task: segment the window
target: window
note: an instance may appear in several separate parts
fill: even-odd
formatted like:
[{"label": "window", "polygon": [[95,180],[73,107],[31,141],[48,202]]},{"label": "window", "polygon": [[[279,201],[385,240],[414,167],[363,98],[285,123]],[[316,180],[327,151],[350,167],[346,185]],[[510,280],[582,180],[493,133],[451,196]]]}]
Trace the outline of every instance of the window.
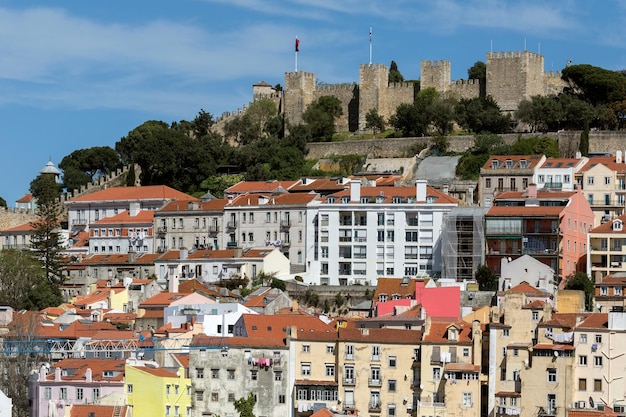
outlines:
[{"label": "window", "polygon": [[168,384],[166,386],[166,395],[170,395],[171,386],[172,385]]},{"label": "window", "polygon": [[63,387],[61,389],[60,387],[60,392],[59,399],[63,400],[67,400],[67,388]]},{"label": "window", "polygon": [[491,188],[491,178],[486,178],[485,181],[485,188]]},{"label": "window", "polygon": [[[219,369],[211,369],[211,378],[216,379],[220,378],[219,377]],[[198,378],[200,378],[199,376]]]},{"label": "window", "polygon": [[607,177],[609,176],[605,177],[604,178],[604,184],[606,185],[610,185],[611,183],[611,177]]},{"label": "window", "polygon": [[350,360],[354,359],[354,345],[345,345],[345,351],[346,359],[348,360]]},{"label": "window", "polygon": [[388,380],[388,391],[391,392],[396,392],[397,388],[397,382],[395,379],[392,379]]},{"label": "window", "polygon": [[557,370],[554,368],[548,368],[547,371],[547,381],[550,383],[556,383],[557,381]]},{"label": "window", "polygon": [[387,407],[388,415],[390,417],[396,416],[396,408],[395,404],[388,404],[388,409]]},{"label": "window", "polygon": [[302,347],[302,352],[305,353],[310,353],[310,345],[306,344],[303,344]]},{"label": "window", "polygon": [[388,361],[388,366],[391,368],[396,368],[397,364],[397,357],[395,356],[389,356]]},{"label": "window", "polygon": [[602,343],[602,335],[600,334],[596,334],[595,337],[595,343]]},{"label": "window", "polygon": [[166,405],[166,409],[165,414],[166,416],[170,416],[171,414],[171,407],[170,405]]},{"label": "window", "polygon": [[333,364],[326,364],[325,367],[325,375],[329,377],[333,377],[335,374],[335,365]]},{"label": "window", "polygon": [[518,357],[519,355],[519,350],[518,348],[514,348],[513,351],[513,355],[514,357]]},{"label": "window", "polygon": [[587,343],[587,335],[583,333],[579,335],[579,343]]},{"label": "window", "polygon": [[579,359],[578,362],[579,366],[586,366],[587,364],[587,356],[585,355],[579,355]]},{"label": "window", "polygon": [[329,354],[334,354],[334,345],[327,345],[326,348],[326,353]]},{"label": "window", "polygon": [[94,388],[92,391],[92,400],[98,400],[100,397],[100,389],[98,388]]},{"label": "window", "polygon": [[465,407],[472,407],[472,393],[470,392],[463,392],[462,401],[462,406]]},{"label": "window", "polygon": [[441,368],[437,367],[435,367],[433,368],[432,379],[435,380],[440,380],[441,378]]},{"label": "window", "polygon": [[373,345],[372,348],[372,360],[379,361],[380,359],[380,346],[376,345]]},{"label": "window", "polygon": [[602,391],[602,379],[594,379],[594,390],[595,392]]},{"label": "window", "polygon": [[204,399],[204,391],[196,391],[195,393],[195,397],[196,401],[203,401]]},{"label": "window", "polygon": [[589,176],[587,179],[588,185],[594,185],[594,178],[593,176]]},{"label": "window", "polygon": [[44,392],[44,399],[47,400],[51,400],[52,398],[52,391],[51,387],[45,387]]},{"label": "window", "polygon": [[211,395],[211,402],[218,402],[219,400],[219,393],[217,392],[212,392]]},{"label": "window", "polygon": [[579,378],[578,381],[578,390],[581,391],[586,391],[587,389],[587,380],[584,378]]},{"label": "window", "polygon": [[[204,378],[204,368],[196,368],[196,377],[200,379]],[[217,378],[217,376],[214,376],[212,375],[213,378]],[[212,374],[213,372],[218,370],[212,370]]]},{"label": "window", "polygon": [[[77,388],[76,391],[76,399],[82,401],[84,398],[84,392],[83,388]],[[127,393],[132,394],[132,384],[128,384],[127,389]]]},{"label": "window", "polygon": [[228,395],[228,402],[235,402],[235,394],[233,392],[229,392]]},{"label": "window", "polygon": [[280,394],[278,397],[278,400],[279,404],[285,404],[286,402],[286,396],[284,394]]},{"label": "window", "polygon": [[174,407],[174,416],[179,416],[179,407],[180,406],[176,405]]},{"label": "window", "polygon": [[603,360],[602,356],[594,356],[594,366],[597,367],[602,367]]},{"label": "window", "polygon": [[235,378],[235,369],[228,369],[227,371],[228,379],[230,380],[234,380]]},{"label": "window", "polygon": [[503,329],[503,337],[509,337],[510,335],[510,329]]},{"label": "window", "polygon": [[470,356],[470,349],[466,347],[465,346],[462,350],[462,356],[467,358],[468,357]]},{"label": "window", "polygon": [[532,311],[532,320],[534,321],[538,321],[539,319],[539,312],[537,311]]},{"label": "window", "polygon": [[278,371],[274,372],[274,380],[277,381],[282,381],[282,371]]},{"label": "window", "polygon": [[254,381],[258,380],[258,370],[251,370],[251,380],[255,380]]},{"label": "window", "polygon": [[301,366],[301,375],[306,376],[310,376],[311,374],[311,364],[309,363],[302,363]]}]

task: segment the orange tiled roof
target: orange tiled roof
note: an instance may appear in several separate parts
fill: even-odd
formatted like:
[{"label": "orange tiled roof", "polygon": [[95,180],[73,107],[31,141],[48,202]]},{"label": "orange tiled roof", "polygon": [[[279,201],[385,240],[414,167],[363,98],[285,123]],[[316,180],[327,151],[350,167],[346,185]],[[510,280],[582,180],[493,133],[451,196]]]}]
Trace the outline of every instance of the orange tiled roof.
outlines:
[{"label": "orange tiled roof", "polygon": [[576,165],[580,163],[582,159],[572,158],[546,158],[546,159],[540,168],[547,169],[557,169],[568,168],[568,163],[570,168],[576,167]]},{"label": "orange tiled roof", "polygon": [[544,217],[549,216],[554,217],[559,216],[562,211],[567,207],[563,206],[493,206],[486,212],[486,216],[509,216]]},{"label": "orange tiled roof", "polygon": [[535,350],[547,350],[564,351],[568,351],[575,350],[575,347],[573,345],[555,344],[544,343],[542,344],[537,344],[533,346],[534,351]]},{"label": "orange tiled roof", "polygon": [[83,404],[72,404],[70,406],[69,417],[113,417],[118,416],[123,417],[128,414],[128,406],[120,406],[122,409],[121,415],[115,412],[119,410],[117,406],[109,405]]},{"label": "orange tiled roof", "polygon": [[339,340],[368,343],[382,343],[405,344],[418,344],[422,338],[422,331],[417,330],[395,329],[388,328],[370,329],[360,329],[347,327],[349,328],[338,328]]},{"label": "orange tiled roof", "polygon": [[[423,342],[430,343],[451,343],[455,344],[466,343],[471,343],[472,324],[461,320],[456,322],[444,321],[432,321],[429,332],[424,334],[423,338]],[[458,331],[456,340],[448,340],[448,329],[453,325]]]},{"label": "orange tiled roof", "polygon": [[[47,381],[54,381],[55,377],[55,368],[59,368],[65,371],[65,375],[62,375],[62,380],[66,381],[75,380],[85,380],[85,370],[92,369],[92,381],[108,381],[123,382],[124,378],[125,360],[104,359],[72,358],[67,359],[63,359],[52,366],[49,373],[45,376]],[[110,377],[103,374],[107,371],[111,371],[114,374]]]},{"label": "orange tiled roof", "polygon": [[189,367],[190,360],[190,356],[187,352],[186,354],[173,354],[174,359],[183,367],[186,369],[190,368]]},{"label": "orange tiled roof", "polygon": [[93,226],[108,224],[106,225],[117,224],[121,225],[126,224],[147,224],[152,225],[154,218],[154,211],[150,210],[140,210],[135,216],[131,216],[130,211],[126,210],[116,215],[102,219],[98,221],[92,223]]},{"label": "orange tiled roof", "polygon": [[112,201],[127,201],[150,200],[184,200],[201,201],[191,196],[164,185],[155,185],[151,186],[129,187],[112,187],[74,198],[68,201],[68,203],[81,202]]},{"label": "orange tiled roof", "polygon": [[514,286],[506,291],[506,292],[517,293],[523,293],[537,295],[541,295],[548,294],[533,286],[526,281],[522,281],[522,282]]},{"label": "orange tiled roof", "polygon": [[320,409],[316,412],[311,415],[310,417],[334,417],[335,415],[332,411],[325,407]]},{"label": "orange tiled roof", "polygon": [[[223,211],[224,208],[228,201],[227,199],[214,199],[204,202],[197,202],[197,200],[181,200],[173,201],[167,204],[158,211],[160,212],[169,212],[176,211],[174,212],[197,211]],[[190,208],[190,203],[194,202],[198,204],[198,209]]]},{"label": "orange tiled roof", "polygon": [[224,194],[241,193],[259,193],[270,192],[274,191],[280,187],[286,190],[288,190],[300,181],[243,181],[228,188],[224,192]]},{"label": "orange tiled roof", "polygon": [[68,339],[73,340],[82,337],[90,337],[96,333],[103,330],[110,331],[117,331],[116,327],[107,322],[94,322],[83,320],[78,320],[69,324],[53,323],[41,319],[37,311],[37,315],[17,315],[9,326],[10,330],[8,337],[14,336],[19,337],[23,333],[23,329],[27,328],[30,334],[40,338],[47,338]]},{"label": "orange tiled roof", "polygon": [[[537,195],[536,199],[541,200],[564,200],[569,198],[576,194],[576,191],[570,191],[550,190],[539,189],[537,191]],[[529,199],[528,190],[524,191],[508,191],[497,194],[495,198],[496,201],[512,199],[518,200],[519,199]]]},{"label": "orange tiled roof", "polygon": [[149,374],[157,377],[168,378],[177,378],[176,371],[169,370],[165,368],[160,367],[156,368],[145,366],[133,366],[133,368],[137,369]]},{"label": "orange tiled roof", "polygon": [[[375,199],[381,197],[385,197],[383,204],[392,204],[394,196],[406,199],[410,197],[416,198],[416,187],[391,187],[387,186],[375,187],[362,187],[360,189],[360,194],[361,198],[368,198]],[[435,197],[434,204],[458,204],[458,200],[432,187],[427,186],[427,197]],[[336,204],[340,204],[343,197],[350,197],[351,191],[349,188],[343,190],[322,198],[322,202],[328,204],[328,198],[336,198]],[[359,201],[354,204],[361,204]],[[415,203],[425,203],[423,201]]]},{"label": "orange tiled roof", "polygon": [[[275,196],[271,195],[253,194],[245,193],[247,194],[240,195],[234,198],[232,202],[227,205],[232,206],[242,206],[259,205],[268,206],[266,205],[275,206],[298,205],[305,205],[319,197],[315,194],[303,193],[295,193],[283,194]],[[266,203],[260,202],[264,198],[268,199]]]},{"label": "orange tiled roof", "polygon": [[616,273],[610,274],[603,277],[600,283],[593,284],[597,287],[601,285],[626,285],[626,274],[623,272],[618,272]]},{"label": "orange tiled roof", "polygon": [[7,229],[2,230],[1,232],[29,232],[34,230],[31,224],[32,223],[26,223],[21,225],[20,225]]},{"label": "orange tiled roof", "polygon": [[285,337],[287,327],[291,326],[295,326],[299,329],[318,331],[325,331],[327,330],[334,331],[333,327],[325,323],[318,318],[313,316],[283,315],[270,315],[248,314],[243,314],[241,318],[244,324],[248,336],[256,338],[266,338],[281,339]]},{"label": "orange tiled roof", "polygon": [[16,203],[29,203],[36,199],[35,198],[31,193],[27,193],[22,197],[20,199],[16,200]]},{"label": "orange tiled roof", "polygon": [[329,179],[316,179],[305,185],[300,183],[291,188],[289,192],[298,192],[321,191],[339,191],[345,188],[346,185],[340,184],[337,180]]},{"label": "orange tiled roof", "polygon": [[[492,155],[488,160],[483,166],[482,168],[494,171],[497,170],[510,170],[510,168],[506,168],[506,161],[510,160],[514,162],[513,169],[520,169],[519,163],[522,159],[528,162],[528,166],[523,169],[534,169],[541,160],[542,155]],[[497,168],[492,168],[492,162],[493,160],[500,162],[499,167]]]},{"label": "orange tiled roof", "polygon": [[242,337],[238,336],[230,337],[224,337],[208,336],[203,334],[193,336],[192,346],[202,346],[222,348],[223,347],[247,347],[270,348],[278,348],[285,347],[286,343],[284,338],[268,337]]},{"label": "orange tiled roof", "polygon": [[581,323],[576,327],[579,328],[602,329],[608,328],[608,313],[592,313]]},{"label": "orange tiled roof", "polygon": [[165,292],[158,293],[148,299],[144,300],[139,304],[139,308],[154,307],[167,307],[173,302],[186,296],[190,294],[174,293],[165,291]]},{"label": "orange tiled roof", "polygon": [[[592,234],[604,234],[608,233],[621,234],[626,234],[626,227],[623,226],[626,225],[626,213],[612,220],[604,223],[594,228],[589,232]],[[621,220],[623,227],[621,231],[613,231],[613,222],[618,219]]]},{"label": "orange tiled roof", "polygon": [[589,170],[597,165],[601,164],[605,166],[611,170],[620,173],[626,173],[626,163],[617,163],[614,156],[599,156],[590,158],[588,162],[578,171],[582,172],[590,171]]},{"label": "orange tiled roof", "polygon": [[376,290],[372,299],[374,306],[377,302],[379,295],[384,294],[388,295],[389,300],[393,294],[399,294],[403,300],[409,296],[413,299],[415,295],[416,279],[412,279],[408,280],[407,285],[402,285],[403,279],[401,278],[380,277],[377,282]]},{"label": "orange tiled roof", "polygon": [[588,314],[582,313],[554,313],[549,321],[547,320],[539,324],[542,327],[557,327],[565,329],[573,329],[576,325],[579,319],[580,318],[584,318],[588,316]]},{"label": "orange tiled roof", "polygon": [[[205,295],[209,297],[223,297],[240,298],[242,296],[229,290],[224,287],[220,287],[215,285],[206,284],[202,283],[196,279],[190,279],[181,282],[178,288],[178,292],[187,294],[195,292]],[[226,295],[221,292],[225,289]]]}]

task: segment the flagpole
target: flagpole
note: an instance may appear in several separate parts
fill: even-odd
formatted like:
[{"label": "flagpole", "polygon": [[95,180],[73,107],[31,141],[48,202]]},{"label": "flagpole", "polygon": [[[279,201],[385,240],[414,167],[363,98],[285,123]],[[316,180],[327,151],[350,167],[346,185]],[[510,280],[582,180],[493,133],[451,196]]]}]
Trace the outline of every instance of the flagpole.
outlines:
[{"label": "flagpole", "polygon": [[371,66],[372,62],[372,27],[370,27],[370,29],[369,36],[370,34],[369,41],[369,63]]},{"label": "flagpole", "polygon": [[298,59],[299,45],[299,41],[297,36],[296,35],[295,48],[295,72],[298,72]]}]

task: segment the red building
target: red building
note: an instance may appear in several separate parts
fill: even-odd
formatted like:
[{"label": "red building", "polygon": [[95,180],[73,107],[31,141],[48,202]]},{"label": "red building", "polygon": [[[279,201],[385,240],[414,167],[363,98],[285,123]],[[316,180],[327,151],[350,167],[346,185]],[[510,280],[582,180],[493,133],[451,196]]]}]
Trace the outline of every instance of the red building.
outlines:
[{"label": "red building", "polygon": [[586,255],[587,232],[593,227],[593,212],[580,190],[572,191],[537,190],[536,185],[530,184],[525,192],[514,191],[501,193],[495,198],[493,207],[487,212],[485,219],[486,263],[496,274],[500,274],[500,264],[503,257],[514,259],[525,254],[529,255],[554,269],[561,279],[574,272],[585,270],[584,260]]}]

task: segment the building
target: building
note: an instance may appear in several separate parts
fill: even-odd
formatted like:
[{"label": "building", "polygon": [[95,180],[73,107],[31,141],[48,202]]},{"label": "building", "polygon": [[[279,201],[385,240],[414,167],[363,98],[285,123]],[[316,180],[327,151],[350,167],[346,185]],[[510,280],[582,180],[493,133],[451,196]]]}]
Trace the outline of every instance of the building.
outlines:
[{"label": "building", "polygon": [[19,199],[15,201],[15,208],[19,210],[23,210],[34,214],[37,206],[35,197],[32,194],[28,193]]},{"label": "building", "polygon": [[123,211],[118,214],[90,223],[89,228],[89,253],[98,254],[126,254],[130,252],[143,253],[154,253],[154,238],[153,227],[154,211],[148,210],[139,210],[139,203],[130,203],[130,210]]},{"label": "building", "polygon": [[553,269],[561,279],[578,270],[584,270],[587,247],[587,234],[593,223],[593,214],[580,189],[571,192],[538,190],[534,184],[530,184],[526,192],[506,192],[498,195],[485,217],[485,239],[487,243],[486,263],[497,275],[501,275],[501,266],[502,258],[516,259],[525,254],[529,255]]},{"label": "building", "polygon": [[626,306],[626,272],[616,272],[602,277],[601,281],[594,284],[594,306],[596,310],[600,312],[623,311]]},{"label": "building", "polygon": [[587,162],[576,174],[576,181],[582,187],[584,195],[592,209],[594,214],[594,226],[613,219],[623,214],[626,203],[626,162],[622,150],[617,150],[614,156],[591,157]]},{"label": "building", "polygon": [[362,187],[360,181],[352,180],[349,189],[324,197],[319,204],[309,207],[307,236],[313,237],[312,241],[307,243],[307,265],[311,267],[308,279],[317,284],[327,285],[375,284],[379,276],[439,276],[441,272],[441,261],[440,242],[443,216],[459,204],[456,200],[428,186],[425,181],[418,180],[415,187]]},{"label": "building", "polygon": [[474,274],[478,266],[485,264],[485,250],[484,219],[487,208],[474,208],[456,207],[444,216],[441,238],[443,270],[441,277],[457,281],[471,281],[475,279]]},{"label": "building", "polygon": [[39,369],[38,378],[31,380],[32,409],[31,416],[36,417],[53,417],[63,414],[65,407],[71,404],[94,404],[99,402],[101,398],[112,394],[124,392],[124,368],[125,364],[123,360],[101,359],[84,359],[64,359],[49,367],[45,364]]},{"label": "building", "polygon": [[169,416],[192,417],[192,385],[187,371],[182,367],[176,369],[160,367],[156,364],[148,363],[141,365],[134,365],[132,361],[125,367],[126,376],[125,381],[125,389],[128,405],[132,407],[133,414],[137,416],[154,416],[165,417]]},{"label": "building", "polygon": [[212,249],[216,250],[224,248],[226,239],[223,234],[224,229],[223,214],[227,199],[212,199],[207,201],[185,200],[172,201],[154,213],[155,249],[160,254],[172,249]]},{"label": "building", "polygon": [[479,183],[480,197],[480,205],[487,208],[491,207],[497,195],[504,192],[513,191],[523,192],[528,189],[533,180],[536,168],[542,165],[547,158],[543,155],[525,155],[521,156],[507,155],[494,155],[484,164],[480,171]]},{"label": "building", "polygon": [[539,189],[549,189],[569,191],[575,190],[576,180],[575,174],[590,160],[586,157],[578,157],[576,158],[546,158],[543,163],[536,167],[532,182],[536,184]]},{"label": "building", "polygon": [[588,233],[587,271],[587,275],[595,282],[601,282],[606,275],[626,272],[626,230],[623,225],[626,220],[626,214],[605,222],[594,228]]},{"label": "building", "polygon": [[505,257],[501,258],[500,275],[498,285],[499,290],[504,291],[516,286],[524,282],[529,283],[539,290],[544,291],[550,294],[556,294],[558,283],[553,269],[535,258],[525,254],[512,261]]},{"label": "building", "polygon": [[27,223],[0,231],[0,241],[2,245],[2,249],[29,249],[31,244],[31,239],[33,232],[33,226],[29,223]]}]

